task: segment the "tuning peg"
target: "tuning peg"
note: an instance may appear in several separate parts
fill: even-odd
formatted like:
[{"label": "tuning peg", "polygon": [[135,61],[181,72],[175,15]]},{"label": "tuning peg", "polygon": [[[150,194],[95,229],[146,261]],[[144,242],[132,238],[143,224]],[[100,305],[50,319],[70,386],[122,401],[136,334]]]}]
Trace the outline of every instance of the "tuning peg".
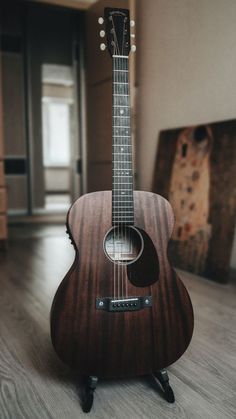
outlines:
[{"label": "tuning peg", "polygon": [[105,36],[105,32],[106,31],[102,30],[100,32],[100,37],[104,37]]},{"label": "tuning peg", "polygon": [[130,22],[130,27],[134,27],[135,26],[135,22],[136,21],[132,20]]},{"label": "tuning peg", "polygon": [[131,38],[135,38],[135,34],[130,34]]},{"label": "tuning peg", "polygon": [[104,21],[103,17],[100,17],[98,18],[98,22],[101,26],[104,22]]},{"label": "tuning peg", "polygon": [[106,48],[106,45],[103,43],[100,44],[100,48],[103,52]]},{"label": "tuning peg", "polygon": [[136,45],[132,45],[131,47],[131,51],[134,52],[136,51]]}]

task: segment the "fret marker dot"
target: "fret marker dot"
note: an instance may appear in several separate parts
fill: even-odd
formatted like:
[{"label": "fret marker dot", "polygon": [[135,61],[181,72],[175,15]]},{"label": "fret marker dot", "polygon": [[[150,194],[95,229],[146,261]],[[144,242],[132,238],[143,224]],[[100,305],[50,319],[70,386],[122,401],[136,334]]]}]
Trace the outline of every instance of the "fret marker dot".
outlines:
[{"label": "fret marker dot", "polygon": [[121,149],[122,153],[124,150],[124,148],[122,146]]},{"label": "fret marker dot", "polygon": [[123,114],[124,112],[124,110],[122,108],[120,111],[120,114]]}]

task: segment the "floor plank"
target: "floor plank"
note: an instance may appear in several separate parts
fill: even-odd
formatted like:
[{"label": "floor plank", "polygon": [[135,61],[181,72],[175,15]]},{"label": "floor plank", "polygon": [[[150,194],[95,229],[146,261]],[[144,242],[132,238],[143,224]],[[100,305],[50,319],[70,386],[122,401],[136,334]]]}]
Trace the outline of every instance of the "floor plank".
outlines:
[{"label": "floor plank", "polygon": [[[57,287],[73,260],[74,252],[65,235],[65,229],[62,225],[34,226],[28,225],[24,226],[11,226],[8,252],[0,254],[0,419],[84,418],[88,416],[81,411],[79,397],[81,391],[76,375],[58,360],[52,348],[49,335],[49,315],[51,302]],[[176,402],[173,406],[168,404],[157,391],[149,378],[122,380],[103,380],[99,384],[91,417],[99,419],[139,419],[170,418],[213,419],[236,418],[236,287],[232,285],[222,285],[185,273],[180,273],[192,299],[195,313],[195,329],[191,345],[181,359],[169,368],[169,376],[175,392]]]}]

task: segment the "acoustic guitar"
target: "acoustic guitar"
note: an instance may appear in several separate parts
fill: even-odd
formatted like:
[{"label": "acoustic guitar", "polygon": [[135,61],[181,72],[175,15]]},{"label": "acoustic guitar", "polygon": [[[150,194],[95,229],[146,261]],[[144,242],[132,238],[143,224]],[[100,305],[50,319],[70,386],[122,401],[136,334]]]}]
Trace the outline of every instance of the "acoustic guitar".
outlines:
[{"label": "acoustic guitar", "polygon": [[[172,364],[184,353],[190,342],[193,330],[193,312],[191,302],[185,287],[169,263],[167,255],[168,242],[173,229],[174,219],[172,208],[166,199],[154,193],[133,190],[130,95],[129,90],[129,56],[131,48],[129,10],[106,8],[100,22],[104,20],[107,45],[112,61],[112,177],[112,191],[105,191],[90,193],[79,198],[70,208],[67,218],[67,230],[75,249],[75,259],[73,264],[57,290],[51,310],[51,337],[54,348],[60,359],[73,368],[80,375],[100,377],[122,377],[152,374]],[[105,49],[105,44],[101,44],[101,49]]]}]

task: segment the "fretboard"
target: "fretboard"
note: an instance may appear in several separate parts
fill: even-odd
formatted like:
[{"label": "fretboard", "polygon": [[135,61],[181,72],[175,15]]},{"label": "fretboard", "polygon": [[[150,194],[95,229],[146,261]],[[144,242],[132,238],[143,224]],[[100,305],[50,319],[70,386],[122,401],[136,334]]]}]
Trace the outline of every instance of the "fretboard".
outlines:
[{"label": "fretboard", "polygon": [[113,56],[113,99],[112,104],[113,108],[112,127],[113,164],[112,189],[112,221],[113,225],[125,224],[130,225],[134,224],[133,186],[132,158],[130,108],[129,83],[129,74],[128,57]]}]

